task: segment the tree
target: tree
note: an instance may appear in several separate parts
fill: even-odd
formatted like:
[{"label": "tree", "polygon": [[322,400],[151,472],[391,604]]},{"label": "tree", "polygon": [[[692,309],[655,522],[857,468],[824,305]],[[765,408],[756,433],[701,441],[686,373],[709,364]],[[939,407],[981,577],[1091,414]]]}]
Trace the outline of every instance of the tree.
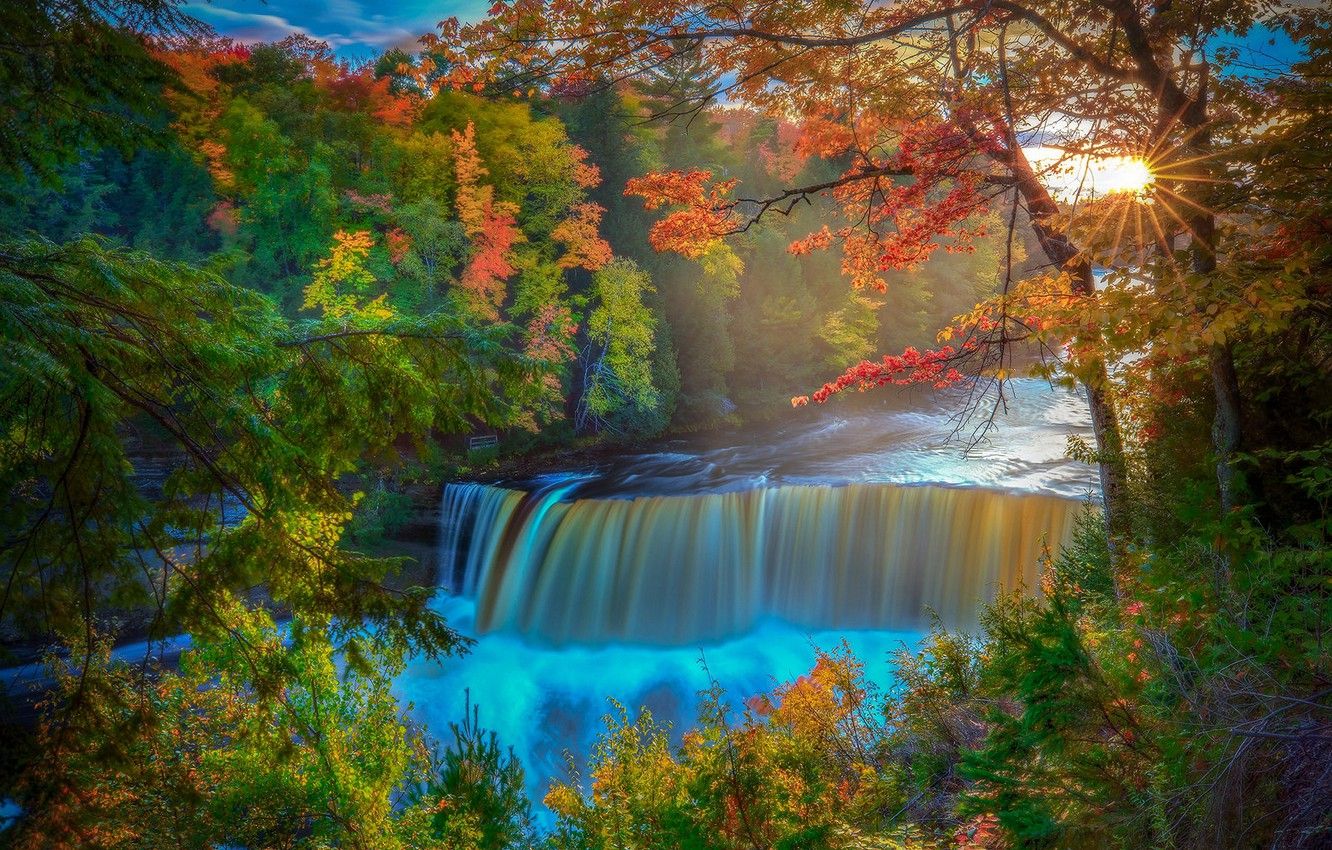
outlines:
[{"label": "tree", "polygon": [[[1071,146],[1075,153],[1145,155],[1167,186],[1161,194],[1166,255],[1177,241],[1187,241],[1195,274],[1210,274],[1215,224],[1204,198],[1209,92],[1243,98],[1243,85],[1209,83],[1222,75],[1227,53],[1205,53],[1212,41],[1254,25],[1257,11],[1208,0],[1153,11],[1124,0],[1094,0],[1075,4],[1006,2],[812,5],[800,10],[754,4],[720,9],[680,1],[651,5],[636,12],[617,2],[587,9],[551,3],[532,15],[528,4],[498,5],[492,18],[466,27],[446,21],[437,47],[452,61],[454,77],[474,85],[527,86],[536,82],[594,78],[609,67],[634,75],[688,61],[707,69],[708,90],[679,100],[692,110],[721,94],[774,114],[800,116],[804,151],[843,158],[847,168],[833,180],[789,187],[768,196],[732,197],[733,181],[712,182],[708,171],[667,173],[633,186],[652,202],[679,205],[654,228],[656,247],[692,251],[815,196],[828,195],[845,212],[846,226],[822,230],[792,246],[799,251],[841,246],[844,270],[856,286],[880,287],[884,270],[915,267],[944,245],[963,251],[983,230],[984,214],[1003,196],[1026,217],[1046,258],[1059,273],[1046,278],[1047,286],[1078,302],[1081,316],[1098,316],[1093,264],[1108,257],[1089,253],[1071,239],[1048,185],[1026,154],[1023,143],[1037,133],[1051,141],[1062,132],[1085,140]],[[935,355],[862,364],[816,396],[821,399],[847,386],[981,376],[1001,393],[1016,344],[1033,341],[1055,354],[1070,353],[1065,372],[1086,384],[1095,425],[1109,528],[1117,539],[1129,533],[1118,507],[1126,485],[1120,417],[1097,323],[1036,338],[1007,293]],[[1224,342],[1208,355],[1216,370],[1218,484],[1224,509],[1234,503],[1231,470],[1238,402]],[[1024,43],[1020,58],[1009,55],[1017,39]]]},{"label": "tree", "polygon": [[649,278],[632,260],[614,260],[595,273],[592,286],[593,306],[586,323],[590,351],[584,354],[583,394],[579,401],[576,425],[586,430],[641,434],[657,433],[666,425],[660,392],[654,383],[653,364],[656,341],[656,319],[643,301],[652,289]]},{"label": "tree", "polygon": [[0,28],[8,35],[0,51],[0,113],[5,117],[0,132],[0,168],[10,177],[29,169],[44,178],[54,178],[60,165],[69,163],[81,147],[91,144],[106,145],[127,154],[147,142],[164,140],[161,90],[176,83],[172,70],[152,58],[150,50],[156,40],[202,37],[208,28],[181,10],[176,0],[20,0],[0,10]]},{"label": "tree", "polygon": [[[86,239],[62,246],[40,241],[10,242],[0,254],[0,338],[9,366],[0,382],[4,455],[0,481],[9,508],[0,527],[0,560],[5,576],[0,615],[12,628],[72,643],[73,687],[52,704],[47,756],[53,770],[75,770],[93,745],[136,747],[133,728],[116,727],[113,718],[134,719],[121,690],[94,688],[107,604],[150,611],[149,638],[185,633],[236,658],[230,675],[268,713],[306,686],[279,643],[257,644],[245,635],[255,585],[307,629],[305,650],[340,654],[353,664],[378,653],[439,655],[456,651],[463,642],[427,604],[433,590],[388,581],[401,562],[363,554],[343,536],[361,494],[340,487],[340,479],[374,461],[364,447],[391,447],[401,439],[423,440],[432,429],[461,432],[478,416],[500,424],[519,415],[507,407],[505,386],[523,387],[532,377],[527,366],[506,350],[499,335],[466,329],[449,317],[387,318],[380,309],[349,309],[336,287],[364,287],[369,282],[356,266],[365,242],[349,236],[322,271],[327,280],[312,286],[310,304],[322,314],[300,322],[284,318],[270,299],[202,271]],[[172,471],[155,486],[138,474],[135,447],[144,438],[167,444],[174,453]],[[29,786],[24,803],[40,812],[60,793],[60,781]],[[390,665],[365,679],[385,689]],[[376,782],[399,780],[392,770]]]},{"label": "tree", "polygon": [[530,805],[524,790],[524,772],[512,750],[502,750],[496,733],[485,730],[479,723],[479,707],[471,704],[469,695],[462,723],[450,723],[450,737],[436,757],[437,765],[421,794],[423,799],[435,801],[429,828],[432,836],[441,841],[443,846],[460,850],[512,850],[535,845]]},{"label": "tree", "polygon": [[472,253],[461,276],[460,284],[466,308],[483,321],[495,322],[506,297],[505,281],[515,271],[510,253],[512,246],[524,238],[516,227],[517,205],[509,202],[497,202],[494,197],[494,187],[478,182],[488,174],[476,150],[474,126],[469,123],[464,133],[452,132],[456,179],[458,186],[456,203],[458,218],[472,243]]},{"label": "tree", "polygon": [[[253,584],[259,551],[272,595],[294,609],[344,614],[347,628],[358,631],[366,614],[392,633],[399,627],[390,611],[402,605],[417,612],[401,622],[427,626],[428,644],[441,648],[453,640],[415,598],[401,596],[377,583],[391,564],[341,548],[338,536],[357,498],[338,489],[337,478],[358,468],[363,446],[391,446],[401,435],[423,435],[431,428],[464,429],[471,414],[501,419],[515,415],[494,392],[494,380],[519,382],[525,372],[490,336],[465,329],[444,315],[401,320],[376,309],[347,310],[333,286],[364,286],[367,280],[355,266],[364,240],[350,235],[323,271],[329,282],[312,286],[310,304],[323,315],[297,323],[283,318],[269,299],[201,271],[85,240],[64,247],[35,241],[10,246],[0,260],[7,297],[0,321],[12,366],[4,376],[6,453],[3,484],[12,508],[5,517],[4,555],[9,577],[0,610],[41,630],[91,629],[101,591],[141,596],[158,587],[162,635],[172,630],[225,628],[210,615],[215,597],[240,593]],[[180,450],[179,467],[153,497],[137,482],[130,453],[135,435],[154,433]],[[156,584],[140,582],[145,569],[157,573]],[[195,547],[189,559],[178,553],[182,546]]]},{"label": "tree", "polygon": [[87,701],[87,711],[41,727],[40,742],[48,755],[27,778],[25,799],[33,813],[15,828],[17,848],[86,847],[145,848],[229,845],[246,846],[396,848],[419,845],[434,798],[400,806],[405,785],[428,777],[429,760],[424,741],[405,726],[389,686],[391,676],[402,669],[402,650],[379,646],[341,675],[326,629],[297,618],[282,633],[264,611],[230,610],[232,637],[185,651],[174,670],[110,663],[106,641],[90,648],[91,664],[70,670],[62,660],[51,661],[58,678],[58,698]]},{"label": "tree", "polygon": [[607,728],[597,742],[585,777],[553,784],[544,802],[559,818],[554,840],[556,847],[616,848],[624,847],[744,850],[767,847],[884,848],[888,850],[918,850],[945,847],[943,830],[896,822],[910,804],[902,778],[886,757],[894,736],[883,697],[865,675],[863,666],[845,648],[819,653],[812,671],[765,694],[752,695],[738,711],[716,683],[704,695],[697,722],[685,731],[678,747],[672,744],[670,732],[645,709],[633,716],[619,703],[605,719]]}]

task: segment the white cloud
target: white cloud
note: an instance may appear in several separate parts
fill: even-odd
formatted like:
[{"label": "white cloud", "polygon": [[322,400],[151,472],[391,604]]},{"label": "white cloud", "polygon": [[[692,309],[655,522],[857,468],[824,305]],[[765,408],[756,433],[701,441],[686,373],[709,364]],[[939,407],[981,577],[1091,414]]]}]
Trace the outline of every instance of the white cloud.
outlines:
[{"label": "white cloud", "polygon": [[434,3],[414,11],[399,5],[392,16],[380,13],[367,15],[360,0],[332,0],[328,2],[311,2],[307,0],[276,0],[272,3],[263,3],[258,0],[214,0],[214,2],[190,2],[187,7],[189,11],[212,25],[220,33],[246,43],[275,41],[290,35],[298,34],[324,41],[344,56],[367,55],[395,46],[411,47],[423,33],[432,29],[443,14]]}]

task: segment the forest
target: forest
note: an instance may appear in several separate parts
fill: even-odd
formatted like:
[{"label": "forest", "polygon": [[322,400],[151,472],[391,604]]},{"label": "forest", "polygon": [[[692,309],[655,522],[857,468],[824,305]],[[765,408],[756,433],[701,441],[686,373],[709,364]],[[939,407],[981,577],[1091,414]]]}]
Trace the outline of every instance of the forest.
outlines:
[{"label": "forest", "polygon": [[[738,0],[500,0],[470,21],[442,2],[436,29],[369,57],[351,57],[301,28],[272,41],[227,35],[181,0],[16,0],[0,8],[0,537],[0,845],[18,848],[456,848],[460,850],[1191,848],[1332,848],[1332,9],[1298,0]],[[495,633],[539,647],[557,672],[588,645],[694,652],[704,684],[677,704],[610,692],[610,661],[585,696],[603,722],[585,735],[533,716],[566,767],[557,773],[505,735],[526,704],[520,690],[458,691],[426,720],[432,672],[476,665]],[[766,640],[767,618],[786,618],[804,648],[799,674],[753,667],[757,688],[723,681],[726,640]],[[1035,393],[1076,411],[1010,424]],[[858,651],[854,632],[911,634],[877,656]],[[476,599],[464,625],[449,599]]]}]

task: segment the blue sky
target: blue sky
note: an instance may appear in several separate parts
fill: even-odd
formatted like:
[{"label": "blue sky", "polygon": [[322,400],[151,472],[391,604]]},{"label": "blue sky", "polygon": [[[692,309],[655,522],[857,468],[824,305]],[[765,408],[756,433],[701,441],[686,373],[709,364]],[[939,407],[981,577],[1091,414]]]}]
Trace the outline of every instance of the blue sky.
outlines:
[{"label": "blue sky", "polygon": [[[354,60],[371,58],[389,47],[414,48],[418,36],[433,30],[441,19],[456,15],[464,20],[474,20],[484,16],[490,0],[331,0],[325,3],[308,0],[188,0],[186,7],[191,13],[210,24],[220,33],[246,42],[274,41],[294,33],[304,34],[328,42],[341,57]],[[1296,53],[1284,35],[1275,37],[1275,44],[1268,43],[1274,34],[1260,29],[1244,39],[1232,41],[1241,49],[1240,63],[1267,69],[1290,64]]]},{"label": "blue sky", "polygon": [[304,34],[327,42],[345,59],[369,58],[392,46],[412,48],[420,35],[433,30],[440,20],[455,15],[465,19],[481,18],[490,4],[487,0],[332,0],[328,3],[309,0],[212,0],[208,2],[189,0],[185,8],[190,13],[213,26],[219,33],[247,42],[277,40],[294,33]]}]

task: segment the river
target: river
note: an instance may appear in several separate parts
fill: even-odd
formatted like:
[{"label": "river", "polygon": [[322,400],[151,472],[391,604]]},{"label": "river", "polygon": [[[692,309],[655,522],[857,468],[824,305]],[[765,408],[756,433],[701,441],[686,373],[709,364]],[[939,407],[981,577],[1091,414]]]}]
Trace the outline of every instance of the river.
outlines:
[{"label": "river", "polygon": [[972,628],[981,603],[1002,588],[1035,585],[1040,553],[1065,541],[1096,484],[1094,469],[1065,457],[1066,439],[1091,434],[1085,404],[1078,394],[1022,380],[985,441],[969,449],[952,437],[957,398],[920,392],[888,393],[789,412],[773,425],[680,438],[578,469],[519,480],[449,484],[442,493],[440,559],[446,591],[435,604],[454,626],[478,640],[469,656],[442,664],[414,662],[396,684],[417,719],[442,736],[469,699],[480,706],[480,721],[513,748],[527,770],[529,789],[539,800],[549,779],[566,777],[566,753],[582,764],[612,699],[683,727],[693,720],[698,694],[715,678],[736,702],[808,671],[816,649],[846,640],[875,678],[887,680],[892,652],[917,645],[933,611],[951,626]]}]

